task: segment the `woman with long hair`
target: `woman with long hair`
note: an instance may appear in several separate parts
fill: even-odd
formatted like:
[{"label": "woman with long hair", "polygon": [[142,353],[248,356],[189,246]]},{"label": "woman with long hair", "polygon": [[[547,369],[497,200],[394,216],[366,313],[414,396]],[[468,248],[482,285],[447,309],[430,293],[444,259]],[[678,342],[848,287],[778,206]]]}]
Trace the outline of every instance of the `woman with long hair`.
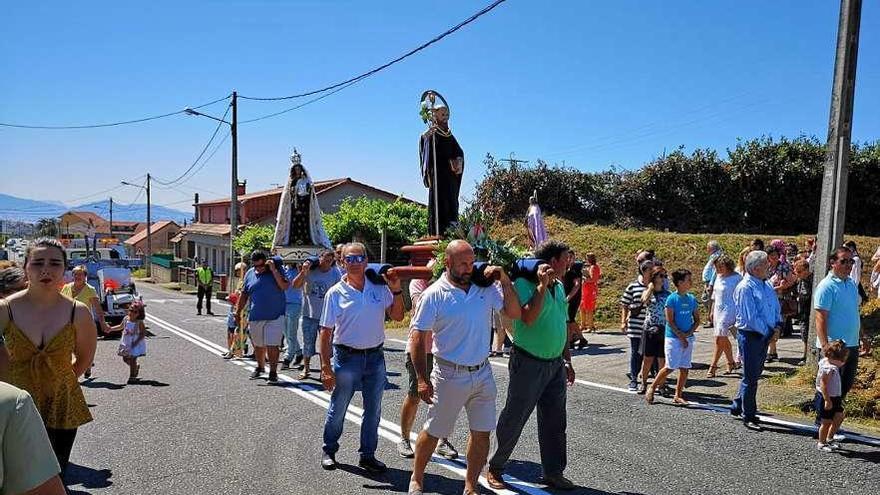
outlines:
[{"label": "woman with long hair", "polygon": [[78,427],[93,420],[77,379],[92,363],[96,346],[96,328],[88,307],[61,294],[58,289],[62,283],[67,260],[63,246],[55,239],[43,238],[34,242],[26,251],[25,272],[29,282],[27,288],[0,301],[0,326],[5,336],[10,356],[9,382],[31,394],[42,417],[63,473],[67,465]]}]

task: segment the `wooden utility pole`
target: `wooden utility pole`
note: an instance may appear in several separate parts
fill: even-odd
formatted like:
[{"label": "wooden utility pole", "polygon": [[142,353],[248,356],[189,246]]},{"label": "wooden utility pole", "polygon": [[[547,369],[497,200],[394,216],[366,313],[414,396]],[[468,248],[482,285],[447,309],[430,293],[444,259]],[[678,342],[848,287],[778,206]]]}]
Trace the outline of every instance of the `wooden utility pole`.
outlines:
[{"label": "wooden utility pole", "polygon": [[234,283],[235,275],[234,270],[237,260],[236,252],[234,246],[234,242],[237,231],[238,211],[238,166],[237,162],[238,148],[237,143],[238,139],[237,132],[237,92],[233,90],[231,104],[232,108],[231,131],[232,154],[231,183],[230,224],[229,258],[230,260],[228,272],[227,292],[232,293],[235,286]]},{"label": "wooden utility pole", "polygon": [[[853,107],[862,0],[841,0],[834,74],[830,110],[829,127],[820,206],[819,222],[814,265],[814,289],[825,276],[828,268],[827,261],[829,254],[843,244],[852,129]],[[809,343],[815,341],[815,323],[810,327]],[[815,310],[811,310],[810,319],[815,322]]]},{"label": "wooden utility pole", "polygon": [[146,183],[147,213],[147,228],[146,226],[147,233],[146,254],[145,261],[147,278],[151,278],[151,259],[152,251],[151,242],[152,238],[151,223],[152,225],[151,216],[151,176],[148,172]]},{"label": "wooden utility pole", "polygon": [[109,237],[112,238],[114,237],[113,232],[113,199],[111,196],[109,199]]}]

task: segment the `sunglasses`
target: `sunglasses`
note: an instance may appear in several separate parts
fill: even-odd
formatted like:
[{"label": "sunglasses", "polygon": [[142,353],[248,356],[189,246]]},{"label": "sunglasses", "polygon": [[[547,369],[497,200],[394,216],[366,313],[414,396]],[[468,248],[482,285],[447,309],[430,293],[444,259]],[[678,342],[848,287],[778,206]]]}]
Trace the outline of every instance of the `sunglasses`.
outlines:
[{"label": "sunglasses", "polygon": [[361,263],[365,262],[367,256],[363,255],[346,255],[344,258],[345,262],[350,263]]},{"label": "sunglasses", "polygon": [[844,259],[839,259],[837,260],[840,264],[845,265],[850,265],[854,264],[854,259],[848,258],[842,258]]}]

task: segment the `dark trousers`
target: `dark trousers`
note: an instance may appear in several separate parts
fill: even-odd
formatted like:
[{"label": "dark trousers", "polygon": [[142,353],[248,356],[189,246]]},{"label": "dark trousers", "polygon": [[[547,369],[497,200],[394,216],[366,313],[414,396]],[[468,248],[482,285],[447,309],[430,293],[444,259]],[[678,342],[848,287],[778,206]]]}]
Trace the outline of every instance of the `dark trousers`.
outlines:
[{"label": "dark trousers", "polygon": [[742,367],[742,379],[738,392],[731,405],[731,412],[742,413],[743,421],[756,421],[757,413],[756,399],[758,382],[762,374],[768,350],[770,339],[757,332],[739,330],[737,337],[740,348]]},{"label": "dark trousers", "polygon": [[[630,358],[629,367],[631,378],[631,382],[637,382],[639,374],[641,371],[643,357],[640,351],[642,337],[629,337],[630,345]],[[646,379],[647,377],[642,378]]]},{"label": "dark trousers", "polygon": [[[849,353],[846,361],[844,365],[840,370],[841,382],[841,399],[845,399],[848,393],[854,384],[857,372],[859,347],[848,347]],[[820,421],[819,415],[824,406],[820,392],[816,392],[814,400],[814,406],[816,413],[816,423],[818,424]],[[821,350],[820,353],[819,359],[821,359]]]},{"label": "dark trousers", "polygon": [[489,462],[489,469],[496,473],[502,472],[520,437],[523,429],[533,410],[537,407],[538,436],[542,468],[545,475],[550,476],[562,474],[567,464],[566,427],[566,395],[567,391],[565,367],[562,358],[551,361],[542,361],[528,356],[514,348],[509,361],[509,383],[506,402],[497,422],[496,434],[498,447]]},{"label": "dark trousers", "polygon": [[77,429],[60,429],[46,428],[47,433],[54,452],[59,463],[62,475],[67,467],[74,442],[77,433]]},{"label": "dark trousers", "polygon": [[197,311],[201,314],[203,298],[205,298],[205,304],[206,310],[209,314],[211,311],[211,299],[212,287],[210,286],[204,287],[206,286],[199,285],[197,289]]}]

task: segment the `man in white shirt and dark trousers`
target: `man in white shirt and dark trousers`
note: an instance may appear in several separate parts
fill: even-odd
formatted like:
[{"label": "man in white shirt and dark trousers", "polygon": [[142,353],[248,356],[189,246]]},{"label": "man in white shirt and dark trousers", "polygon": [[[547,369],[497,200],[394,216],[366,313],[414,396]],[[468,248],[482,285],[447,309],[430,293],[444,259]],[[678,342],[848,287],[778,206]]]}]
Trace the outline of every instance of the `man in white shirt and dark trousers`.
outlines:
[{"label": "man in white shirt and dark trousers", "polygon": [[[375,458],[381,414],[382,394],[386,384],[386,370],[383,346],[385,337],[384,322],[386,315],[399,322],[405,314],[400,280],[393,276],[384,276],[387,285],[374,284],[366,278],[367,259],[365,246],[359,243],[349,243],[343,249],[343,260],[346,272],[341,281],[331,287],[324,296],[324,306],[320,322],[321,379],[325,389],[332,393],[324,429],[322,467],[328,471],[337,467],[335,456],[338,449],[346,412],[355,390],[361,389],[364,413],[361,426],[360,467],[371,473],[385,472],[387,466]],[[331,363],[331,340],[334,357]]]},{"label": "man in white shirt and dark trousers", "polygon": [[[473,248],[464,240],[454,240],[446,248],[445,273],[424,292],[410,327],[416,334],[410,341],[409,349],[418,379],[419,397],[429,404],[426,422],[416,442],[413,472],[409,487],[409,494],[422,494],[425,467],[440,438],[446,438],[452,433],[458,415],[463,407],[467,413],[470,433],[467,450],[467,467],[464,494],[477,493],[479,476],[488,456],[490,434],[496,423],[496,386],[488,359],[491,342],[492,311],[503,309],[505,315],[513,320],[521,317],[521,305],[510,280],[502,268],[495,266],[487,267],[484,272],[485,279],[497,279],[501,286],[478,287],[470,282],[475,258]],[[430,377],[426,376],[426,353],[423,342],[433,332],[434,367]]]}]

